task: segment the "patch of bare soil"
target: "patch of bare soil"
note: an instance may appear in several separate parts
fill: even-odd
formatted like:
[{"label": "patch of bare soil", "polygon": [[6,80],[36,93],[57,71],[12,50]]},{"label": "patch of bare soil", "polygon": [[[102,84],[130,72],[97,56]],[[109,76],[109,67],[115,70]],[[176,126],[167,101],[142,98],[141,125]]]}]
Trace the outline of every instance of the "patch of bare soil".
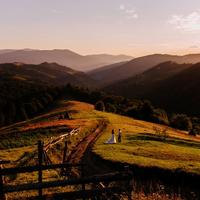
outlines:
[{"label": "patch of bare soil", "polygon": [[88,162],[86,158],[87,157],[86,153],[90,150],[91,147],[101,134],[103,129],[107,126],[107,123],[103,120],[101,121],[100,121],[98,126],[95,131],[91,133],[81,140],[70,154],[67,159],[67,162],[72,164],[83,163],[86,165],[88,165]]}]

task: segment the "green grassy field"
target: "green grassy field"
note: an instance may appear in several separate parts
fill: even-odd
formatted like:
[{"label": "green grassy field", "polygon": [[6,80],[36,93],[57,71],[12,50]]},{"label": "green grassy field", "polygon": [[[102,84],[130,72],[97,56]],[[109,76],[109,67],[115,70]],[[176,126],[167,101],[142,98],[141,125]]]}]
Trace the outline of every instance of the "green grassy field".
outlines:
[{"label": "green grassy field", "polygon": [[[92,151],[97,154],[104,159],[114,161],[131,164],[135,164],[139,166],[148,167],[156,167],[173,170],[181,170],[186,172],[190,172],[200,174],[200,140],[199,136],[195,137],[187,135],[188,133],[179,131],[171,128],[168,128],[164,126],[151,123],[132,119],[125,117],[109,113],[98,112],[99,115],[108,119],[110,123],[106,130],[96,143]],[[111,135],[111,130],[114,129],[116,133],[119,128],[122,129],[123,135],[122,139],[122,143],[112,144],[103,144]],[[167,136],[165,137],[156,133],[154,129],[167,130]]]},{"label": "green grassy field", "polygon": [[[80,135],[76,138],[72,138],[72,143],[74,144],[93,130],[98,123],[98,120],[102,118],[106,119],[109,123],[106,129],[96,143],[93,149],[93,151],[104,159],[117,161],[125,163],[134,164],[141,166],[150,167],[154,166],[172,170],[179,169],[188,172],[192,172],[200,174],[200,137],[189,136],[188,133],[157,124],[133,119],[115,114],[107,113],[96,111],[92,105],[74,101],[62,101],[54,110],[31,120],[20,123],[7,127],[2,128],[0,131],[1,135],[0,148],[0,159],[18,160],[24,153],[33,151],[36,147],[35,144],[39,138],[47,142],[49,138],[57,136],[66,132],[65,128],[74,128],[81,127],[82,130]],[[123,131],[121,144],[108,145],[103,143],[110,137],[112,128],[117,132],[119,128]],[[64,111],[70,112],[73,120],[58,120],[53,118]],[[155,131],[158,130],[166,130],[166,137],[164,138]]]},{"label": "green grassy field", "polygon": [[[93,110],[93,106],[88,104],[83,103],[64,101],[60,101],[57,107],[50,111],[32,119],[22,122],[14,124],[10,126],[4,127],[0,129],[0,160],[8,160],[12,162],[3,166],[6,167],[13,167],[20,166],[35,165],[37,160],[37,141],[40,140],[44,141],[46,143],[53,138],[66,133],[73,129],[80,127],[80,132],[76,135],[75,135],[65,139],[68,141],[68,151],[72,151],[80,141],[86,136],[96,129],[99,120],[95,113],[89,111]],[[7,184],[17,184],[37,182],[38,177],[37,173],[27,173],[25,174],[18,174],[17,176],[7,177],[5,179]],[[48,155],[53,163],[61,163],[62,161],[64,145],[64,142],[56,144],[53,148],[48,151]],[[44,172],[43,181],[58,180],[62,178],[57,171],[53,170],[48,170]],[[26,197],[38,194],[37,192],[31,191],[30,192],[20,193],[12,193],[7,196],[11,199],[17,196],[19,199],[21,196]],[[45,193],[68,191],[75,190],[71,186],[63,188],[56,188],[48,189]],[[58,116],[62,113],[68,111],[70,114],[71,119],[58,119]]]},{"label": "green grassy field", "polygon": [[[144,167],[157,167],[172,170],[179,170],[200,174],[200,136],[191,136],[186,132],[181,131],[161,125],[134,119],[114,114],[102,112],[94,110],[94,106],[85,103],[74,101],[61,101],[56,108],[33,119],[15,124],[11,126],[0,128],[0,159],[12,161],[9,166],[21,166],[35,164],[34,158],[30,163],[25,162],[37,148],[37,140],[40,139],[46,142],[52,137],[56,137],[67,132],[67,128],[71,129],[81,127],[81,133],[69,139],[69,150],[74,148],[85,136],[91,133],[97,127],[99,120],[103,119],[107,121],[108,125],[93,147],[93,152],[105,160],[116,161],[122,163],[126,163]],[[37,174],[30,173],[25,175],[20,175],[7,181],[9,184],[17,184],[25,182],[33,182],[37,180]],[[62,159],[63,144],[59,144],[48,153],[53,163],[59,163]],[[116,134],[119,128],[122,130],[122,143],[112,144],[103,144],[111,137],[111,130],[114,129]],[[44,175],[44,181],[51,180],[58,180],[59,177],[56,171],[47,171]],[[69,112],[72,119],[57,120],[57,116],[61,113],[66,111]],[[165,135],[161,135],[162,131],[166,131]],[[25,195],[31,195],[35,194],[31,192]],[[59,191],[63,191],[62,187]]]}]

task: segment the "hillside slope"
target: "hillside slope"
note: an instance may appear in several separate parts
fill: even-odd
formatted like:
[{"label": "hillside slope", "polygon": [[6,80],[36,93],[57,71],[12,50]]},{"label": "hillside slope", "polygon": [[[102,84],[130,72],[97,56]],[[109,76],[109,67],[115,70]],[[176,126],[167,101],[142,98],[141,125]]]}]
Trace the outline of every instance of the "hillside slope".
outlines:
[{"label": "hillside slope", "polygon": [[87,73],[89,76],[98,81],[101,81],[101,86],[108,85],[113,81],[109,79],[110,75],[108,72],[108,70],[111,71],[115,71],[115,69],[119,69],[117,68],[123,65],[129,61],[125,61],[127,62],[122,62],[116,63],[95,69],[88,72]]},{"label": "hillside slope", "polygon": [[0,75],[1,77],[5,77],[17,80],[23,80],[28,82],[32,82],[45,84],[57,86],[55,85],[63,85],[69,83],[76,85],[87,86],[94,85],[96,81],[94,81],[85,74],[82,72],[76,71],[64,66],[59,65],[55,63],[46,63],[46,62],[38,65],[19,63],[10,63],[0,64]]},{"label": "hillside slope", "polygon": [[151,100],[155,104],[172,112],[176,112],[185,113],[193,115],[200,115],[200,108],[200,93],[199,95],[198,90],[200,83],[200,63],[194,64],[178,64],[171,62],[167,62],[156,66],[140,75],[134,77],[117,83],[110,86],[106,88],[106,91],[111,91],[116,94],[121,95],[132,98],[142,98]]},{"label": "hillside slope", "polygon": [[101,66],[128,60],[131,60],[132,58],[131,56],[121,55],[112,55],[106,54],[88,55],[84,56],[76,53],[72,51],[66,49],[62,50],[58,49],[52,50],[39,50],[27,49],[24,49],[20,50],[1,50],[0,53],[0,63],[21,62],[29,64],[39,64],[43,62],[55,62],[61,65],[67,66],[76,70],[85,71],[97,68]]},{"label": "hillside slope", "polygon": [[154,102],[159,105],[163,105],[166,109],[171,110],[169,111],[184,112],[193,115],[200,115],[200,95],[198,91],[199,91],[200,79],[200,63],[198,63],[179,73],[174,76],[163,81],[153,90],[148,94],[149,98]]},{"label": "hillside slope", "polygon": [[109,92],[110,91],[114,92],[116,94],[132,98],[132,97],[141,98],[146,97],[147,93],[155,89],[154,88],[162,81],[170,77],[171,77],[185,69],[190,67],[193,64],[178,64],[174,62],[168,61],[157,65],[146,71],[140,74],[124,80],[118,82],[110,85],[104,89]]},{"label": "hillside slope", "polygon": [[110,66],[102,68],[102,70],[91,73],[91,77],[96,78],[97,76],[97,80],[103,81],[110,84],[117,82],[117,81],[126,79],[134,76],[144,72],[145,71],[159,64],[164,62],[171,61],[176,62],[180,64],[187,63],[193,63],[200,62],[200,54],[194,54],[182,56],[169,55],[163,54],[155,54],[146,56],[136,58],[130,61],[116,67],[114,69]]}]

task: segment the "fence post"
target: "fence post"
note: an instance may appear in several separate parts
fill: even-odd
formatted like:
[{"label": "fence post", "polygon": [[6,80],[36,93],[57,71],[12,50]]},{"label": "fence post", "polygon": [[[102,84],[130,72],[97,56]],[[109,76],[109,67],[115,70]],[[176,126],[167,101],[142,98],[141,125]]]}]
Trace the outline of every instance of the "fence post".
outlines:
[{"label": "fence post", "polygon": [[1,169],[2,171],[2,166],[0,163],[0,199],[2,200],[6,200],[6,197],[3,190],[3,175]]},{"label": "fence post", "polygon": [[42,190],[41,186],[42,182],[42,169],[43,153],[43,143],[40,139],[38,142],[38,164],[39,168],[38,173],[38,181],[39,185],[38,192],[39,197],[42,198]]},{"label": "fence post", "polygon": [[[81,176],[83,179],[85,175],[84,170],[84,166],[85,165],[81,164]],[[83,200],[87,199],[85,197],[85,183],[82,183],[83,199]]]},{"label": "fence post", "polygon": [[4,199],[3,185],[3,176],[1,171],[2,167],[0,164],[0,199]]},{"label": "fence post", "polygon": [[67,141],[65,141],[65,144],[63,154],[63,163],[65,163],[67,154],[67,147],[68,149],[67,145]]},{"label": "fence post", "polygon": [[[130,179],[127,184],[128,188],[127,186],[128,194],[128,200],[132,200],[132,196],[133,184],[133,177],[132,180],[130,176]],[[131,177],[131,172],[129,166],[124,166],[125,173],[130,174]]]},{"label": "fence post", "polygon": [[[63,153],[63,158],[62,162],[63,164],[66,163],[67,150],[68,146],[67,145],[67,141],[65,141]],[[61,170],[61,174],[62,176],[66,176],[66,173],[67,171],[65,167],[62,167]]]}]

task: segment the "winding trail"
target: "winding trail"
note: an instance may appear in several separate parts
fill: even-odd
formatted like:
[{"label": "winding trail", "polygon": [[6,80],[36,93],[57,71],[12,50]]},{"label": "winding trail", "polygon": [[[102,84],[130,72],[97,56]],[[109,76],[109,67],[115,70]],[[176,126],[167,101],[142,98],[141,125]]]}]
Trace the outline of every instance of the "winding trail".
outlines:
[{"label": "winding trail", "polygon": [[68,155],[67,160],[68,163],[74,164],[82,162],[83,163],[84,161],[84,164],[88,165],[89,160],[90,162],[89,157],[87,160],[87,155],[86,155],[91,149],[91,147],[99,137],[104,129],[106,128],[107,124],[106,120],[101,120],[103,121],[100,121],[98,126],[95,131],[91,133],[82,139],[76,146],[72,152]]}]

